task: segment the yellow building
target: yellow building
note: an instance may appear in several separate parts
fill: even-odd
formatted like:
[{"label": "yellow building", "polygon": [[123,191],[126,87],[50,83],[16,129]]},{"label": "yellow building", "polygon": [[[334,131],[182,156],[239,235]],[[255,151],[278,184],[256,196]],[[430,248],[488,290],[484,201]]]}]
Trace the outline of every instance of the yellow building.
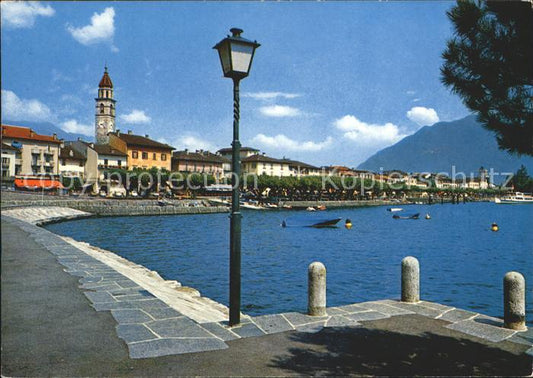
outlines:
[{"label": "yellow building", "polygon": [[149,139],[148,135],[142,136],[133,134],[130,130],[126,135],[117,130],[116,132],[109,133],[109,145],[113,148],[126,153],[128,157],[127,165],[129,170],[137,168],[145,169],[149,169],[153,168],[171,170],[172,156],[173,147],[166,144]]}]

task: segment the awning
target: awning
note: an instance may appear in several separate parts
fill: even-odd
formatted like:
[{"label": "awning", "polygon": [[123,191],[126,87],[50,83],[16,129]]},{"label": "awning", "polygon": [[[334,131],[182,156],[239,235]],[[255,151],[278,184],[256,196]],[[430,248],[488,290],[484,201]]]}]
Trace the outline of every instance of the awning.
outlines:
[{"label": "awning", "polygon": [[64,189],[63,185],[59,181],[46,178],[38,179],[40,178],[16,178],[14,182],[15,186],[20,188],[33,189]]}]

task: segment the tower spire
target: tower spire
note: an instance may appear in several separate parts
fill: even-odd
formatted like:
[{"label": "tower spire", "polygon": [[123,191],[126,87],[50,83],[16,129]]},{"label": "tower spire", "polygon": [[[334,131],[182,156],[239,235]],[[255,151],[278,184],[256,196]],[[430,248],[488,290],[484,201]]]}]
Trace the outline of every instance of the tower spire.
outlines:
[{"label": "tower spire", "polygon": [[105,144],[109,142],[108,132],[115,132],[115,104],[116,102],[113,98],[113,84],[108,73],[107,61],[105,62],[104,73],[99,83],[98,96],[95,100],[96,101],[95,114],[95,122],[96,140],[98,144]]}]

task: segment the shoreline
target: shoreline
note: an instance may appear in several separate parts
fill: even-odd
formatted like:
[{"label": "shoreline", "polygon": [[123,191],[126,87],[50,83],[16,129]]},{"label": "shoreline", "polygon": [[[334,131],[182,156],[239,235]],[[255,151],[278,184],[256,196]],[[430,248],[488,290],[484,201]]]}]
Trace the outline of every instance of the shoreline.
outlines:
[{"label": "shoreline", "polygon": [[[207,297],[203,297],[197,289],[185,286],[175,280],[165,280],[156,272],[122,257],[111,251],[46,230],[91,257],[101,262],[139,285],[172,308],[199,323],[221,322],[227,319],[230,310],[226,306]],[[89,217],[93,215],[78,210],[59,207],[27,207],[2,211],[2,215],[28,223],[41,228],[41,225]]]},{"label": "shoreline", "polygon": [[[232,327],[227,325],[228,307],[200,295],[198,290],[183,286],[177,281],[165,280],[156,272],[119,256],[114,253],[68,237],[63,237],[36,225],[41,221],[32,221],[23,213],[31,208],[22,208],[16,218],[8,215],[2,220],[17,226],[56,257],[58,263],[64,266],[63,271],[78,278],[78,286],[96,311],[110,311],[117,324],[115,329],[118,335],[127,345],[130,359],[142,359],[188,353],[227,349],[231,340],[252,338],[294,331],[304,334],[312,334],[325,330],[336,330],[340,327],[357,328],[365,327],[366,322],[382,321],[395,327],[408,325],[410,321],[427,322],[425,332],[440,330],[447,333],[455,332],[462,337],[474,337],[484,342],[521,348],[519,353],[532,354],[533,349],[527,341],[528,333],[503,328],[502,319],[423,300],[413,303],[402,302],[397,299],[385,299],[328,307],[325,316],[313,316],[297,311],[254,316],[243,315],[239,325]],[[75,216],[76,210],[68,209],[73,213],[65,214],[66,208],[44,208],[52,218],[58,218],[58,214],[52,214],[50,210],[60,211],[63,216]],[[146,328],[165,333],[147,333]],[[177,331],[184,332],[183,337],[176,337]],[[167,325],[175,324],[176,329]],[[130,280],[131,285],[124,281]]]}]

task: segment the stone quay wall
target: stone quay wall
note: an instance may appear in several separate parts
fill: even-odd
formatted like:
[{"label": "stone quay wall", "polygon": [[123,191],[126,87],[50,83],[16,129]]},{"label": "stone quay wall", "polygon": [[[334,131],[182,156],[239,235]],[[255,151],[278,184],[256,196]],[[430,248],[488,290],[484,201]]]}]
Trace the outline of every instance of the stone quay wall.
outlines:
[{"label": "stone quay wall", "polygon": [[410,202],[404,201],[399,202],[397,201],[375,200],[353,200],[351,201],[284,201],[283,205],[291,206],[294,208],[303,208],[320,206],[322,205],[328,208],[351,207],[380,206],[389,205],[402,205]]},{"label": "stone quay wall", "polygon": [[199,200],[167,200],[164,206],[160,205],[157,200],[147,199],[113,199],[91,198],[75,198],[67,196],[56,196],[32,194],[26,194],[2,192],[2,198],[1,203],[3,211],[9,209],[20,207],[35,206],[42,206],[65,207],[78,210],[100,216],[160,215],[199,214],[204,214],[228,212],[227,206],[212,206],[207,201]]}]

